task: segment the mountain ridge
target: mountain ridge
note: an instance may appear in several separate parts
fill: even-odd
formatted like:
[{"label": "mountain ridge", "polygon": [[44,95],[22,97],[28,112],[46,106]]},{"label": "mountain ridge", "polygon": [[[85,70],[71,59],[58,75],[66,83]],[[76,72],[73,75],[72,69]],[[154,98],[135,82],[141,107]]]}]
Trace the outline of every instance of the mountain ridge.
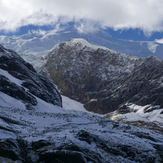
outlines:
[{"label": "mountain ridge", "polygon": [[145,58],[145,57],[153,55],[158,57],[159,58],[163,59],[162,53],[163,47],[163,45],[159,43],[152,41],[146,42],[148,41],[139,41],[141,42],[134,41],[130,41],[113,38],[105,32],[103,31],[97,31],[93,33],[80,33],[73,27],[69,27],[65,28],[62,28],[58,30],[45,31],[41,33],[35,32],[37,33],[29,33],[24,35],[16,36],[0,36],[0,44],[2,44],[6,47],[12,49],[13,49],[20,54],[33,55],[39,55],[38,56],[47,54],[49,51],[53,49],[56,44],[67,41],[71,38],[82,38],[93,44],[103,46],[118,52],[123,53],[131,54],[132,55]]},{"label": "mountain ridge", "polygon": [[[163,123],[161,119],[162,115],[161,113],[163,109],[163,98],[162,94],[163,86],[163,81],[162,79],[163,73],[162,69],[163,61],[154,56],[150,56],[144,59],[125,54],[118,53],[104,48],[98,47],[79,39],[72,39],[67,42],[60,44],[45,57],[46,63],[43,68],[41,73],[52,81],[57,84],[62,94],[83,103],[86,110],[97,113],[104,114],[115,111],[115,114],[107,116],[108,117],[114,119],[116,114],[117,120],[119,115],[123,114],[126,116],[134,113],[134,111],[138,121],[139,118],[146,121],[148,116],[156,116],[152,122],[156,121],[161,127]],[[136,110],[132,107],[128,107],[128,105],[135,106],[139,106],[140,109]],[[143,110],[141,115],[139,110]]]}]

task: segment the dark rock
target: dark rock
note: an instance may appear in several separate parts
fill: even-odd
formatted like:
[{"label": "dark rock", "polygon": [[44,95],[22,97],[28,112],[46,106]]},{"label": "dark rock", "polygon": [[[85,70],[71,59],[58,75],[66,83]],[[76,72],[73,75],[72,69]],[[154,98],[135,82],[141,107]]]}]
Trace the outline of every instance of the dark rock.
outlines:
[{"label": "dark rock", "polygon": [[150,106],[152,107],[148,107],[144,109],[144,113],[148,113],[153,111],[156,110],[160,109],[160,106],[152,106],[154,107]]},{"label": "dark rock", "polygon": [[20,80],[20,83],[18,84],[13,81],[10,81],[5,75],[0,75],[0,91],[19,100],[20,100],[24,103],[25,103],[28,109],[32,109],[32,104],[33,106],[37,105],[37,100],[35,96],[36,96],[45,101],[49,103],[51,103],[55,105],[62,106],[62,102],[61,97],[59,93],[53,84],[52,84],[45,78],[36,73],[36,72],[33,67],[33,66],[26,62],[17,54],[16,53],[1,46],[0,59],[0,68],[10,74],[12,77]]},{"label": "dark rock", "polygon": [[6,141],[0,141],[0,155],[1,157],[5,157],[9,158],[13,160],[18,160],[20,159],[19,155],[20,157],[19,153],[20,155],[20,150],[19,150],[17,142],[13,139],[6,139]]},{"label": "dark rock", "polygon": [[124,114],[132,112],[131,108],[126,105],[121,105],[123,106],[120,106],[116,112],[120,114]]},{"label": "dark rock", "polygon": [[84,158],[82,153],[70,151],[57,151],[53,152],[46,152],[40,155],[40,158],[38,162],[48,163],[52,162],[57,163],[77,163],[75,162],[82,163],[87,163],[86,159]]},{"label": "dark rock", "polygon": [[[98,113],[103,114],[114,111],[121,107],[124,103],[132,103],[143,106],[147,105],[158,106],[163,107],[163,78],[162,80],[163,72],[163,61],[157,58],[152,56],[145,59],[140,59],[124,54],[111,52],[111,51],[98,48],[99,49],[93,49],[89,46],[85,46],[79,42],[73,43],[73,39],[65,43],[61,44],[55,49],[49,53],[47,57],[46,56],[47,61],[42,71],[43,75],[48,77],[56,83],[61,90],[63,94],[71,98],[84,103],[84,107],[89,111]],[[126,107],[127,111],[124,107],[118,110],[124,112],[128,112],[129,108]],[[92,101],[91,99],[97,99]]]}]

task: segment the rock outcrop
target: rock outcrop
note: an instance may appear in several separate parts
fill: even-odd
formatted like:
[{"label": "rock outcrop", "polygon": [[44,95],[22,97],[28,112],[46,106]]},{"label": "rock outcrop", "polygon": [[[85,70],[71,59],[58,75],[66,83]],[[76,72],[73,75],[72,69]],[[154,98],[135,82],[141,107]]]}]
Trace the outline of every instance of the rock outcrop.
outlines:
[{"label": "rock outcrop", "polygon": [[21,101],[25,104],[27,108],[32,108],[32,107],[37,105],[37,98],[39,98],[49,103],[51,103],[55,105],[62,106],[62,103],[60,95],[54,85],[51,83],[45,78],[38,74],[30,64],[26,62],[17,54],[13,51],[6,49],[2,46],[0,46],[0,91],[8,95]]}]

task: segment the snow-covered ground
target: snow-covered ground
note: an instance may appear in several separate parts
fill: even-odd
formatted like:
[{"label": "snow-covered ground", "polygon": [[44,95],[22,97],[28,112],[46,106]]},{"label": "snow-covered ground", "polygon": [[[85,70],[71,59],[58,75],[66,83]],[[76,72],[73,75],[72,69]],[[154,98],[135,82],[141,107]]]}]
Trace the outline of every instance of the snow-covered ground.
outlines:
[{"label": "snow-covered ground", "polygon": [[[98,154],[100,159],[104,162],[112,161],[117,160],[117,162],[132,162],[129,157],[124,156],[121,148],[124,146],[127,148],[131,148],[131,150],[138,150],[141,154],[137,152],[136,157],[143,162],[146,161],[140,156],[143,154],[145,158],[147,157],[156,157],[156,150],[152,144],[160,145],[162,143],[162,136],[158,134],[150,132],[150,131],[112,121],[108,119],[103,118],[81,111],[75,111],[65,110],[59,107],[53,105],[53,110],[47,103],[43,105],[42,101],[38,101],[38,108],[34,110],[27,110],[25,109],[17,103],[13,107],[5,106],[0,103],[0,122],[1,130],[0,139],[12,138],[13,139],[20,138],[29,142],[35,142],[41,140],[45,140],[49,142],[54,142],[55,146],[50,145],[50,151],[53,152],[57,149],[68,144],[72,144],[79,147],[81,149],[87,149],[87,154]],[[104,148],[109,148],[115,152],[119,152],[119,155],[109,154],[111,153]],[[73,104],[76,102],[72,101],[73,107],[78,106],[82,108],[79,103]],[[13,99],[9,96],[5,96],[6,100],[10,101]],[[81,137],[83,134],[87,134],[87,138]],[[0,102],[4,98],[0,95]],[[152,140],[145,137],[152,137]],[[103,143],[100,146],[99,143]]]},{"label": "snow-covered ground", "polygon": [[[151,108],[151,106],[149,105],[145,106],[141,106],[134,104],[128,104],[128,108],[129,106],[131,111],[130,113],[122,114],[121,114],[116,111],[113,112],[108,114],[102,115],[90,112],[87,111],[81,103],[71,99],[67,97],[62,95],[62,98],[63,108],[67,110],[80,111],[89,113],[95,115],[103,117],[108,117],[113,120],[117,121],[128,122],[126,123],[130,122],[132,124],[137,125],[133,122],[141,122],[157,124],[160,128],[163,128],[163,114],[160,113],[163,112],[163,109],[156,109],[152,111],[148,112],[145,112],[145,110],[147,107],[149,111]],[[146,128],[152,129],[152,127],[148,127]]]},{"label": "snow-covered ground", "polygon": [[69,110],[73,110],[78,111],[87,112],[87,111],[84,107],[82,103],[76,101],[71,99],[68,97],[62,95],[62,104],[64,109]]},{"label": "snow-covered ground", "polygon": [[[67,146],[77,147],[78,151],[66,150],[66,152],[78,153],[84,157],[88,157],[94,162],[101,162],[105,163],[110,162],[127,162],[131,163],[134,160],[138,160],[142,162],[149,158],[154,158],[160,161],[161,159],[154,146],[161,146],[163,143],[162,135],[151,132],[149,130],[143,129],[112,121],[106,118],[91,114],[85,111],[82,104],[63,96],[63,105],[64,109],[55,105],[46,102],[37,97],[36,97],[38,104],[31,110],[27,110],[24,103],[12,97],[1,92],[0,95],[0,137],[1,143],[6,140],[13,140],[16,144],[16,140],[20,139],[29,143],[29,145],[34,142],[45,141],[49,142],[53,145],[49,146],[45,144],[45,148],[41,148],[30,156],[33,162],[38,160],[38,156],[37,152],[40,153],[49,152],[54,153],[57,151],[64,151]],[[11,161],[8,158],[0,157],[0,161]],[[20,84],[17,80],[8,75],[10,79],[18,84]],[[130,156],[133,152],[131,151],[135,151],[135,156]],[[30,147],[31,152],[34,150]],[[126,157],[126,149],[128,152]],[[125,147],[125,153],[123,150]]]},{"label": "snow-covered ground", "polygon": [[[87,111],[84,107],[84,104],[81,103],[75,100],[69,98],[69,97],[62,95],[62,101],[63,109],[73,111],[77,111],[84,112],[94,115],[101,117],[104,117],[108,114],[100,114],[92,112]],[[92,101],[95,100],[97,99],[92,99]]]}]

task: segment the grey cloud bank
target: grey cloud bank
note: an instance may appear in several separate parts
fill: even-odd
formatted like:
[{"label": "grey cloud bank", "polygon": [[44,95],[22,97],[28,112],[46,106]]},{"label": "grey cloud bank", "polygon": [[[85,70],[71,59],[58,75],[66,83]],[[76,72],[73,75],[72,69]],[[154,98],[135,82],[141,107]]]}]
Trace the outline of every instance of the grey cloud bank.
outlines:
[{"label": "grey cloud bank", "polygon": [[15,0],[0,0],[0,30],[13,31],[19,28],[19,27],[31,24],[36,25],[48,25],[58,23],[59,20],[63,23],[70,22],[68,21],[80,22],[80,20],[86,20],[87,23],[83,23],[91,29],[94,24],[98,24],[101,28],[110,27],[115,29],[115,30],[119,29],[132,28],[139,28],[143,30],[147,33],[150,33],[154,31],[163,31],[163,0],[101,0],[48,0]]}]

